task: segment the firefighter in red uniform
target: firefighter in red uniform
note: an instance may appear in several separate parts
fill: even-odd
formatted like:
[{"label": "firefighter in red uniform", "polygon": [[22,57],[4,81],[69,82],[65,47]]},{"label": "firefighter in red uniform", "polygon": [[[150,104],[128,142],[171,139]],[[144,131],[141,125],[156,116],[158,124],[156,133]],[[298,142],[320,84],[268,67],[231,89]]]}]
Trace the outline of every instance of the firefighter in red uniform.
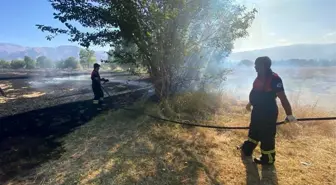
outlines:
[{"label": "firefighter in red uniform", "polygon": [[99,71],[100,67],[100,65],[96,63],[94,65],[94,69],[91,74],[92,85],[92,89],[94,94],[93,104],[97,105],[97,109],[100,110],[101,110],[102,102],[103,104],[104,93],[101,86],[101,81],[106,82],[108,82],[108,80],[100,77]]},{"label": "firefighter in red uniform", "polygon": [[251,156],[258,143],[260,142],[261,156],[260,158],[255,158],[254,162],[262,165],[275,163],[275,146],[276,124],[278,116],[278,108],[276,100],[278,96],[287,116],[285,120],[287,122],[295,122],[296,118],[292,114],[291,106],[286,96],[281,78],[271,70],[271,59],[267,56],[256,58],[255,67],[257,73],[257,77],[254,82],[249,97],[249,102],[245,108],[250,111],[252,107],[250,127],[248,135],[248,139],[244,142],[240,148],[245,156]]}]

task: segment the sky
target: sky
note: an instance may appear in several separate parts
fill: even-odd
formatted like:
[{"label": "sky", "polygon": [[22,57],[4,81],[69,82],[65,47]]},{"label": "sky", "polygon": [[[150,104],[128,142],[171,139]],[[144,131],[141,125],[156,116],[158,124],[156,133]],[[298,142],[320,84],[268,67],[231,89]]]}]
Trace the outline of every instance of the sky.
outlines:
[{"label": "sky", "polygon": [[[325,43],[336,42],[336,0],[236,0],[250,8],[256,8],[258,12],[252,25],[249,29],[249,36],[235,41],[235,45],[234,52],[263,48],[303,43]],[[36,24],[44,24],[57,27],[63,26],[58,21],[53,19],[53,10],[48,0],[1,0],[0,11],[0,21],[1,25],[0,32],[0,43],[7,43],[17,44],[25,46],[48,46],[52,47],[62,45],[76,45],[76,43],[72,43],[67,40],[67,36],[63,35],[58,36],[51,41],[45,39],[46,34],[37,29]],[[92,49],[102,49],[106,50],[106,48],[95,47]]]},{"label": "sky", "polygon": [[235,44],[235,51],[240,51],[286,45],[306,43],[336,43],[336,0],[241,0],[239,1],[249,8],[256,8],[258,12],[252,25],[249,29],[249,36],[243,39],[239,39]]}]

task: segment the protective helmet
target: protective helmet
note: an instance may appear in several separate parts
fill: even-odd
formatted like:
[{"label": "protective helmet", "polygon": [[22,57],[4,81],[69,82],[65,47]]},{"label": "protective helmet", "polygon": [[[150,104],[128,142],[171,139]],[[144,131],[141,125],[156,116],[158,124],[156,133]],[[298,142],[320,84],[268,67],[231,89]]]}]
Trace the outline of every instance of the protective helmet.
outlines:
[{"label": "protective helmet", "polygon": [[97,63],[96,63],[92,66],[95,68],[97,68],[101,66]]}]

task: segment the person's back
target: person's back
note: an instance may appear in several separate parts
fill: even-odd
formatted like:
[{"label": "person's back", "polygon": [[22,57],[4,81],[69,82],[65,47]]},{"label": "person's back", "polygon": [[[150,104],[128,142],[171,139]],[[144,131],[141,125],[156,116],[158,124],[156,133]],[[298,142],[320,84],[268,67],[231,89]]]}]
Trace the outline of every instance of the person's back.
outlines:
[{"label": "person's back", "polygon": [[91,73],[91,77],[92,83],[93,86],[98,87],[100,86],[100,75],[98,69],[97,71],[97,67],[95,67]]},{"label": "person's back", "polygon": [[101,105],[103,100],[104,94],[101,88],[101,80],[99,72],[100,65],[96,63],[95,62],[93,71],[91,72],[92,88],[94,95],[93,104],[98,105],[100,105],[96,108],[99,110],[101,110],[100,104]]},{"label": "person's back", "polygon": [[251,105],[254,107],[254,110],[262,110],[267,112],[274,111],[272,112],[277,111],[278,107],[276,101],[278,91],[279,92],[284,91],[283,85],[282,84],[282,80],[279,75],[275,73],[270,70],[264,77],[258,76],[255,80],[253,84],[253,87],[250,93],[249,97]]},{"label": "person's back", "polygon": [[249,96],[249,102],[246,107],[247,110],[251,110],[251,106],[253,106],[251,117],[250,127],[247,139],[240,148],[245,156],[251,156],[258,143],[260,142],[261,154],[262,154],[260,158],[255,158],[254,161],[259,164],[273,164],[275,160],[275,146],[276,124],[278,116],[278,109],[276,101],[276,98],[279,97],[287,115],[286,120],[290,121],[294,121],[296,120],[292,113],[291,107],[285,94],[285,93],[281,78],[271,70],[271,60],[267,57],[258,57],[255,62],[255,68],[258,75],[253,84],[253,87]]}]

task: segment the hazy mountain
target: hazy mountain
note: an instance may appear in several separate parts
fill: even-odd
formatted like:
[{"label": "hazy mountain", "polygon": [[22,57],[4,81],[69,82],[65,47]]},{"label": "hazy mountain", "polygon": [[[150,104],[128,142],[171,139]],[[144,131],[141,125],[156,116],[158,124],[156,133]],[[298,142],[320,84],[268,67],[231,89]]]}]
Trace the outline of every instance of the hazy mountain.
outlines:
[{"label": "hazy mountain", "polygon": [[238,60],[238,61],[246,59],[254,61],[257,57],[262,56],[269,56],[272,60],[301,59],[328,59],[326,60],[336,59],[336,43],[331,43],[333,44],[300,44],[287,46],[283,46],[263,49],[248,51],[232,53],[229,58],[231,59],[229,60]]},{"label": "hazy mountain", "polygon": [[[336,42],[331,44],[302,44],[276,47],[256,50],[240,52],[232,53],[229,57],[227,61],[239,61],[247,59],[254,61],[258,57],[268,55],[272,60],[293,59],[336,59]],[[28,47],[7,43],[0,43],[0,59],[11,60],[21,58],[21,59],[25,56],[29,56],[33,58],[36,58],[43,55],[53,60],[59,60],[67,58],[72,56],[78,58],[80,47],[67,45],[63,45],[56,47]],[[102,51],[96,51],[97,60],[103,59],[107,59],[107,54]]]},{"label": "hazy mountain", "polygon": [[[70,57],[74,57],[78,58],[79,56],[80,47],[67,45],[63,45],[56,47],[28,47],[7,43],[0,43],[0,59],[10,60],[17,59],[21,59],[25,57],[23,56],[28,56],[34,58],[34,59],[40,56],[45,56],[55,61],[58,60],[64,59]],[[103,59],[107,59],[107,54],[102,51],[96,51],[96,56],[97,60]]]}]

